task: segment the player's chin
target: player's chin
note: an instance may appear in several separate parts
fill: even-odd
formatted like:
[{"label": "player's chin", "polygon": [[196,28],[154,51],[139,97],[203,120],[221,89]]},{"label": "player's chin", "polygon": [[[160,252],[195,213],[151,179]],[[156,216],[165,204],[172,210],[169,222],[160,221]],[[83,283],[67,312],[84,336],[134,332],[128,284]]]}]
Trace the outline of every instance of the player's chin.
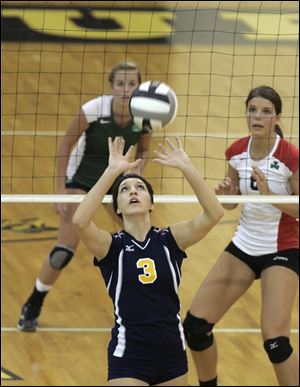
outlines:
[{"label": "player's chin", "polygon": [[256,127],[252,127],[251,130],[252,137],[253,136],[262,137],[266,137],[267,135],[266,130],[263,128]]},{"label": "player's chin", "polygon": [[124,214],[124,215],[131,216],[136,215],[140,215],[144,214],[149,210],[145,210],[145,208],[141,206],[137,205],[130,205],[126,210]]},{"label": "player's chin", "polygon": [[130,106],[129,105],[129,102],[130,98],[118,95],[119,96],[115,96],[115,100],[119,102],[117,103],[126,107]]},{"label": "player's chin", "polygon": [[120,99],[122,102],[122,103],[127,104],[129,103],[130,97],[131,96],[121,96]]}]

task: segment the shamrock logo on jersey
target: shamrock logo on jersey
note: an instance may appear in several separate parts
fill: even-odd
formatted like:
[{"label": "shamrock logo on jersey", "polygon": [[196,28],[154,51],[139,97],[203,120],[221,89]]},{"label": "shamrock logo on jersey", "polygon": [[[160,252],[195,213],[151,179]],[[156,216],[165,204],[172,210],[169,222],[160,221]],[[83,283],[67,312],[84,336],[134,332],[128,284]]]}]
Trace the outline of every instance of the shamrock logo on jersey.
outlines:
[{"label": "shamrock logo on jersey", "polygon": [[279,165],[278,161],[274,160],[276,161],[272,161],[274,162],[270,165],[270,168],[273,168],[277,170],[279,169]]}]

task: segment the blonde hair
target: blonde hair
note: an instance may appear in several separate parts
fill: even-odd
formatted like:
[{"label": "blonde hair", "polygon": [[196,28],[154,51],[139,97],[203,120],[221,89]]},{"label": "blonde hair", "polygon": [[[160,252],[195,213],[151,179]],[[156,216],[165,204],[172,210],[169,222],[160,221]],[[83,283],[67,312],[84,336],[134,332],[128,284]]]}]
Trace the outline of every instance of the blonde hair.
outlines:
[{"label": "blonde hair", "polygon": [[112,68],[108,79],[111,85],[113,84],[116,72],[123,70],[137,70],[138,82],[141,83],[141,74],[139,69],[137,65],[133,62],[132,62],[123,61],[118,63]]}]

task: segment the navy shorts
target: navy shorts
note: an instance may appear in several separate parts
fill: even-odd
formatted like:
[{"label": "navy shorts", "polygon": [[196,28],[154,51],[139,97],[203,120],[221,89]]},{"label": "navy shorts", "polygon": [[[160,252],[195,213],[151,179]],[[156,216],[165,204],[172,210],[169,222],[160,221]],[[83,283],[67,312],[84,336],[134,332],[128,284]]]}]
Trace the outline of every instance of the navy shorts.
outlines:
[{"label": "navy shorts", "polygon": [[153,385],[165,382],[181,376],[187,373],[188,369],[186,351],[171,353],[167,356],[154,358],[143,358],[142,356],[137,359],[129,359],[116,357],[109,353],[108,358],[108,380],[119,378],[132,378],[143,381],[151,385]]},{"label": "navy shorts", "polygon": [[231,241],[228,246],[224,250],[228,252],[245,263],[255,274],[256,278],[257,279],[261,277],[261,272],[267,268],[273,266],[282,266],[290,269],[299,275],[299,250],[294,248],[276,252],[277,253],[268,254],[260,256],[252,256],[247,254],[241,250]]}]

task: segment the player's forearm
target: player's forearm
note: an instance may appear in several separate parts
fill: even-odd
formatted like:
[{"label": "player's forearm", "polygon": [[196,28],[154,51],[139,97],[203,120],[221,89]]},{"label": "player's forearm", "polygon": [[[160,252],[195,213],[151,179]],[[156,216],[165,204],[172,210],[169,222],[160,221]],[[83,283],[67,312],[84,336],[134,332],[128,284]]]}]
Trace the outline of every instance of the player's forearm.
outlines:
[{"label": "player's forearm", "polygon": [[139,166],[138,167],[136,172],[141,175],[143,175],[142,174],[147,163],[149,158],[149,151],[147,150],[141,150],[143,151],[138,151],[136,155],[136,159],[140,159],[142,160]]},{"label": "player's forearm", "polygon": [[88,192],[83,200],[78,207],[73,217],[73,223],[77,228],[82,229],[86,227],[95,215],[103,199],[107,192],[114,182],[117,177],[122,173],[117,169],[107,167],[107,168],[92,189]]},{"label": "player's forearm", "polygon": [[181,169],[185,177],[193,189],[200,203],[207,215],[213,222],[217,222],[224,214],[224,211],[216,196],[213,191],[206,183],[192,163],[191,162],[187,164]]},{"label": "player's forearm", "polygon": [[235,209],[238,205],[237,203],[222,203],[222,207],[227,210],[231,210]]},{"label": "player's forearm", "polygon": [[58,192],[64,190],[65,186],[65,181],[66,173],[69,157],[70,157],[71,147],[66,144],[62,143],[58,151],[57,157],[56,172],[56,191]]},{"label": "player's forearm", "polygon": [[[294,218],[299,219],[299,204],[297,203],[276,203],[272,203],[272,205],[280,210],[284,213]],[[268,188],[267,192],[261,192],[262,194],[275,195],[277,195],[269,189]]]},{"label": "player's forearm", "polygon": [[56,192],[58,192],[58,193],[64,190],[65,188],[65,180],[67,165],[67,157],[66,160],[60,160],[59,164],[61,165],[57,166],[56,179]]},{"label": "player's forearm", "polygon": [[286,214],[294,218],[299,219],[299,204],[295,203],[287,204],[289,203],[283,203],[281,204],[273,204],[273,206],[277,208]]},{"label": "player's forearm", "polygon": [[149,133],[147,134],[143,134],[140,139],[137,145],[136,159],[140,159],[142,160],[141,165],[137,168],[136,173],[137,171],[141,176],[147,163],[149,159],[149,151],[151,138],[151,134]]}]

